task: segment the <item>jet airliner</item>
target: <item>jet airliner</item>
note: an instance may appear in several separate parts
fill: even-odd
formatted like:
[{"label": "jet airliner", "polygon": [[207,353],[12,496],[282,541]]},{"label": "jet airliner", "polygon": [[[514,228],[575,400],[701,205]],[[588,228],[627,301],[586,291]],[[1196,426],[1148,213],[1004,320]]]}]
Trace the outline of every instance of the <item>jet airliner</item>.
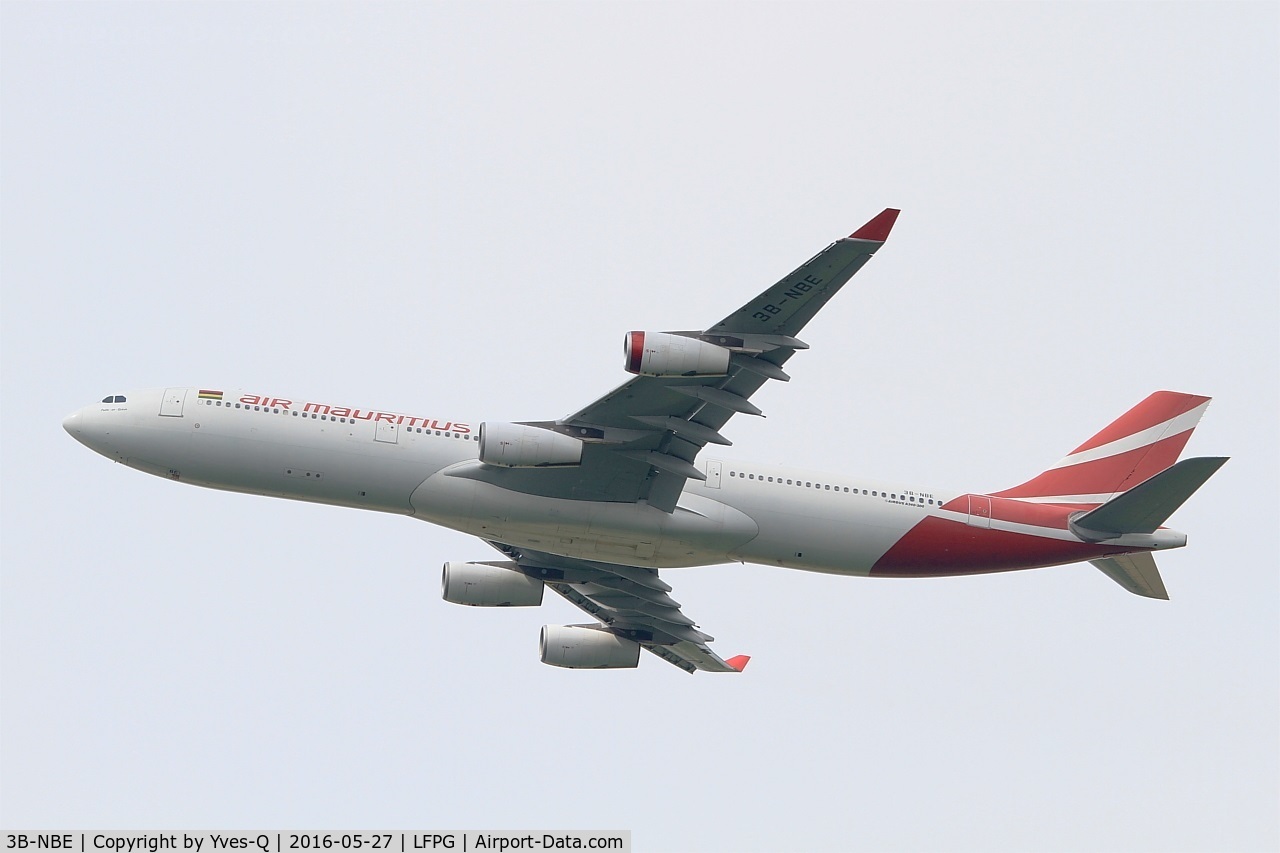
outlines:
[{"label": "jet airliner", "polygon": [[658,570],[745,561],[841,575],[904,577],[952,576],[1090,562],[1128,591],[1152,598],[1168,598],[1152,554],[1186,545],[1187,536],[1162,525],[1227,459],[1178,458],[1210,401],[1206,396],[1156,391],[1044,472],[1019,485],[987,495],[733,460],[704,449],[731,445],[721,431],[734,415],[760,416],[750,397],[768,381],[789,381],[784,365],[807,345],[796,335],[886,241],[899,213],[888,208],[848,237],[838,240],[733,313],[705,330],[626,333],[623,366],[634,378],[577,412],[553,421],[489,422],[362,408],[277,395],[265,389],[178,387],[111,394],[65,418],[64,427],[78,441],[114,461],[160,477],[205,487],[407,515],[477,536],[500,552],[501,560],[444,563],[441,596],[452,603],[475,606],[537,606],[549,588],[591,616],[590,624],[543,627],[540,640],[542,662],[568,668],[634,668],[643,649],[687,671],[741,672],[747,656],[722,658],[709,647],[713,639],[683,612]]}]

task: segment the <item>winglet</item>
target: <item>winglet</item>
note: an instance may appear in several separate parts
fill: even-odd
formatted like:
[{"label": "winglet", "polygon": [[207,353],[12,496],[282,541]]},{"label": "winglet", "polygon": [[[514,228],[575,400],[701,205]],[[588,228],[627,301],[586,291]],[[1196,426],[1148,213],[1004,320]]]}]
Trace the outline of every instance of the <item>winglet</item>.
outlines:
[{"label": "winglet", "polygon": [[743,654],[729,658],[724,662],[738,672],[742,672],[745,668],[751,657]]},{"label": "winglet", "polygon": [[887,208],[849,236],[853,239],[882,242],[886,241],[893,227],[900,212],[900,209]]}]

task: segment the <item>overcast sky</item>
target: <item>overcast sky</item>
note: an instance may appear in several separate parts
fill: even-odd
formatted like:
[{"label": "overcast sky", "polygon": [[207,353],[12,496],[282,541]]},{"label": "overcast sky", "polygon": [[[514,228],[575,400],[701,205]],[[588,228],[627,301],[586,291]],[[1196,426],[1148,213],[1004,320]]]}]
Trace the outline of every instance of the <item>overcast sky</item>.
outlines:
[{"label": "overcast sky", "polygon": [[[81,4],[0,4],[0,258],[3,367],[0,544],[0,825],[54,828],[629,828],[637,850],[1273,850],[1280,846],[1280,575],[1277,558],[1280,400],[1279,6],[1251,4]],[[558,598],[537,611],[460,608],[439,600],[440,563],[495,556],[482,542],[409,519],[188,488],[108,463],[63,434],[62,416],[109,393],[171,385],[226,387],[478,421],[557,418],[623,382],[621,337],[629,329],[705,328],[888,205],[904,210],[890,242],[804,332],[811,347],[756,398],[769,417],[731,421],[723,456],[986,492],[1026,480],[1157,388],[1215,396],[1187,454],[1234,457],[1169,523],[1191,535],[1189,548],[1159,556],[1171,602],[1135,598],[1088,565],[960,579],[868,580],[737,565],[663,573],[722,655],[752,654],[744,676],[687,675],[647,655],[637,671],[574,673],[538,663],[538,627],[582,618]]]}]

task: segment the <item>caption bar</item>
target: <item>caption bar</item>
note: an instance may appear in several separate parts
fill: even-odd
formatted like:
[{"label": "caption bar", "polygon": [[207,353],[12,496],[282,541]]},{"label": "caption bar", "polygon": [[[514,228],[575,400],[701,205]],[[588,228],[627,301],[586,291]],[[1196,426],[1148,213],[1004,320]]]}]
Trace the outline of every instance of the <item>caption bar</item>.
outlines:
[{"label": "caption bar", "polygon": [[384,851],[388,853],[414,853],[418,851],[457,851],[461,853],[506,853],[510,851],[547,851],[570,850],[631,852],[631,834],[629,830],[505,830],[493,831],[459,830],[376,832],[334,832],[226,831],[168,832],[140,831],[11,832],[6,830],[2,833],[4,851],[75,853],[159,853],[163,851],[182,851],[188,853],[296,853],[300,851]]}]

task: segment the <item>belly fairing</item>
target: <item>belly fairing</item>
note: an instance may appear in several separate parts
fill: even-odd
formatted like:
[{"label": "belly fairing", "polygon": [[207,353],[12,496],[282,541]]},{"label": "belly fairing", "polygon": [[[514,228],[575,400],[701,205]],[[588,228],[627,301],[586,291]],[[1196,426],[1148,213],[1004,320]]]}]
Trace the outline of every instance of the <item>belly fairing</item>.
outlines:
[{"label": "belly fairing", "polygon": [[722,503],[686,493],[673,513],[669,514],[642,503],[596,502],[528,495],[472,479],[449,476],[447,469],[430,477],[414,493],[411,500],[416,517],[489,540],[569,557],[656,568],[701,565],[734,560],[729,554],[755,537],[759,529],[749,516]]}]

